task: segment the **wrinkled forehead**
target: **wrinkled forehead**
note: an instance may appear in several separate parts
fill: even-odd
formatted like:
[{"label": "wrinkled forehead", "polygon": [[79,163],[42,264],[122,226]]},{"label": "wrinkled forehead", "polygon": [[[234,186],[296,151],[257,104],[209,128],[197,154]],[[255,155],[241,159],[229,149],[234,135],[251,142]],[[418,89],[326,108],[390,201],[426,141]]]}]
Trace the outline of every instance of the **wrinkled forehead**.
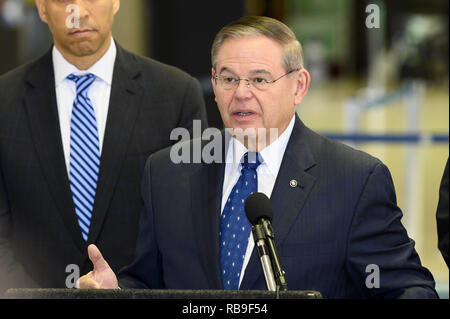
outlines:
[{"label": "wrinkled forehead", "polygon": [[243,37],[226,39],[218,51],[215,68],[219,72],[223,70],[231,70],[236,71],[244,69],[251,73],[272,72],[283,67],[283,60],[284,48],[277,42],[265,36],[247,36]]},{"label": "wrinkled forehead", "polygon": [[63,9],[67,13],[69,13],[75,9],[90,8],[104,8],[108,9],[113,8],[117,8],[120,4],[120,0],[87,0],[83,1],[61,0],[39,0],[41,4],[42,4],[46,7],[59,8]]}]

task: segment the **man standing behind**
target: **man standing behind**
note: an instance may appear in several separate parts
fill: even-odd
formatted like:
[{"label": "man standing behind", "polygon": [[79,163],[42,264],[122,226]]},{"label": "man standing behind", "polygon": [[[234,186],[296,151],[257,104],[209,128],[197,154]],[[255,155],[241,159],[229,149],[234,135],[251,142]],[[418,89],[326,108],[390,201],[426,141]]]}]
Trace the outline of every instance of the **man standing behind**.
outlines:
[{"label": "man standing behind", "polygon": [[177,127],[192,128],[194,118],[206,125],[206,116],[199,82],[176,68],[127,52],[113,40],[111,31],[114,18],[120,6],[120,0],[73,1],[35,0],[41,19],[48,24],[55,45],[42,57],[0,77],[0,291],[13,287],[69,287],[76,278],[67,280],[68,276],[82,273],[91,268],[86,252],[88,243],[96,243],[108,258],[111,266],[116,271],[133,260],[137,235],[139,216],[143,206],[140,190],[143,169],[146,159],[151,153],[171,145],[170,132]]},{"label": "man standing behind", "polygon": [[447,160],[440,186],[439,193],[439,198],[438,205],[436,213],[437,226],[438,242],[438,247],[448,267],[450,266],[449,259],[449,160]]},{"label": "man standing behind", "polygon": [[[421,264],[413,243],[401,223],[402,212],[396,204],[393,182],[385,165],[369,155],[318,135],[305,126],[295,111],[307,93],[311,77],[303,65],[302,50],[292,31],[279,21],[264,17],[245,17],[223,28],[217,35],[212,48],[212,83],[221,116],[228,129],[221,140],[226,144],[220,163],[171,163],[171,149],[154,153],[148,160],[143,181],[143,196],[145,203],[134,262],[119,273],[119,282],[95,245],[89,246],[89,254],[94,266],[94,270],[80,278],[79,287],[84,288],[141,288],[200,289],[266,289],[266,284],[244,209],[245,197],[254,192],[263,192],[271,199],[273,210],[273,224],[276,246],[290,290],[317,290],[326,298],[436,298],[433,276]],[[265,135],[274,129],[277,133],[274,140]],[[244,130],[249,134],[243,139],[240,135]],[[175,193],[178,200],[171,200]]]}]

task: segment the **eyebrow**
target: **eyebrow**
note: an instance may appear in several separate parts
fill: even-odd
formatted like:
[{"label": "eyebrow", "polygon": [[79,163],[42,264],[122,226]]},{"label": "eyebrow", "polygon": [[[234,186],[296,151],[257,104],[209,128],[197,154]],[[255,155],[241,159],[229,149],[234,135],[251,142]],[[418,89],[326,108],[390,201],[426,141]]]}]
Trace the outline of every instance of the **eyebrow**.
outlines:
[{"label": "eyebrow", "polygon": [[272,75],[271,72],[268,71],[263,69],[258,69],[250,71],[250,74],[263,74]]},{"label": "eyebrow", "polygon": [[[260,74],[272,75],[272,73],[264,69],[258,69],[254,70],[251,70],[249,73],[253,75]],[[219,74],[221,74],[225,72],[229,72],[233,74],[237,74],[233,70],[225,66],[221,68]]]},{"label": "eyebrow", "polygon": [[227,67],[222,67],[220,70],[219,74],[221,74],[225,72],[229,72],[233,74],[236,74],[234,71]]}]

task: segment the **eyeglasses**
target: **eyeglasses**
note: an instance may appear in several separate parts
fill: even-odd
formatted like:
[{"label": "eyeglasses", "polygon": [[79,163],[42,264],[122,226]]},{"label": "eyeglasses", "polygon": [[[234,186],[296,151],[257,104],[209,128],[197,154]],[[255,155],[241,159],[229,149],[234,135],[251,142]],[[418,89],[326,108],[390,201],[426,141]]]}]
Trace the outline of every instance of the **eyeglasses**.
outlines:
[{"label": "eyeglasses", "polygon": [[216,83],[226,90],[232,90],[236,89],[239,85],[241,80],[246,81],[247,88],[250,88],[250,85],[261,91],[267,90],[270,86],[272,84],[276,82],[282,78],[301,69],[294,69],[274,80],[267,79],[265,76],[259,75],[248,79],[244,79],[238,78],[228,75],[215,75],[214,78],[216,81]]}]

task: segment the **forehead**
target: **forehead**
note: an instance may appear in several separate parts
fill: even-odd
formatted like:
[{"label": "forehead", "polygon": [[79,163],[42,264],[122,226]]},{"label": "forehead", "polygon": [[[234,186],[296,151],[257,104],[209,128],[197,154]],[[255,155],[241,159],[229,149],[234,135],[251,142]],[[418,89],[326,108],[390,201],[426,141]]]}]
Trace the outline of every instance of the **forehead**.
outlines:
[{"label": "forehead", "polygon": [[224,68],[233,70],[237,72],[241,71],[260,70],[266,70],[270,72],[276,72],[283,68],[283,48],[280,44],[273,40],[264,36],[247,36],[239,38],[229,38],[223,43],[218,52],[216,62],[216,70],[219,71]]},{"label": "forehead", "polygon": [[[67,12],[71,11],[72,6],[80,6],[79,2],[71,0],[41,0],[45,5],[49,7],[67,10]],[[116,0],[97,0],[93,1],[92,0],[88,1],[82,1],[81,4],[82,7],[97,8],[107,7],[111,7]]]}]

